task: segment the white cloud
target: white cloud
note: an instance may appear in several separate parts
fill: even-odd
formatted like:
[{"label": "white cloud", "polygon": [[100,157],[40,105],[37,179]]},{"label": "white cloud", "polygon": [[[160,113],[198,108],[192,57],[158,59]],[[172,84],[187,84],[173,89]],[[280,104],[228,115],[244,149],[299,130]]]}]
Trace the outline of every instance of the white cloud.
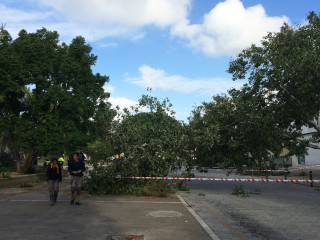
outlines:
[{"label": "white cloud", "polygon": [[[82,35],[89,41],[99,41],[111,37],[123,37],[133,41],[140,40],[146,36],[146,26],[153,26],[163,29],[169,29],[172,36],[186,40],[186,44],[191,48],[204,53],[209,56],[232,55],[253,43],[257,43],[269,32],[279,31],[281,25],[285,22],[289,22],[288,17],[271,17],[267,15],[262,5],[257,5],[245,8],[240,0],[226,0],[217,4],[211,11],[204,15],[202,24],[190,24],[189,15],[192,0],[86,0],[25,0],[23,4],[30,7],[26,10],[19,10],[8,5],[0,4],[0,13],[1,19],[11,34],[16,37],[19,30],[23,28],[30,32],[45,26],[48,30],[57,30],[61,36],[62,41],[69,41],[76,36]],[[104,46],[113,47],[117,44],[113,42]]]},{"label": "white cloud", "polygon": [[0,6],[0,15],[3,21],[7,22],[7,29],[11,31],[14,30],[12,34],[16,36],[17,32],[23,28],[31,32],[44,26],[51,30],[58,30],[64,40],[69,40],[78,35],[83,35],[88,41],[96,41],[108,37],[125,37],[135,41],[144,37],[145,33],[142,27],[153,25],[160,28],[169,27],[187,17],[190,8],[191,0],[114,0],[37,0],[27,0],[23,3],[29,6],[29,10],[20,10],[8,7],[2,4]]},{"label": "white cloud", "polygon": [[109,84],[107,85],[106,85],[103,87],[105,92],[109,93],[113,93],[115,89],[116,88]]},{"label": "white cloud", "polygon": [[154,89],[171,90],[183,93],[193,93],[210,96],[221,93],[227,93],[227,89],[228,90],[233,87],[238,89],[242,86],[242,82],[235,82],[230,79],[224,78],[216,78],[192,79],[178,75],[169,75],[163,70],[159,69],[155,69],[151,67],[146,65],[142,65],[139,69],[142,77],[136,78],[127,78],[126,81],[135,84],[144,88],[150,87]]},{"label": "white cloud", "polygon": [[187,13],[187,9],[190,4],[190,0],[134,0],[136,1],[128,0],[69,0],[41,0],[41,3],[54,8],[61,13],[67,18],[72,21],[75,20],[82,23],[104,23],[106,27],[114,24],[119,25],[139,27],[145,25],[154,24],[160,26],[167,26],[172,24],[181,19],[186,17]]},{"label": "white cloud", "polygon": [[[119,106],[121,113],[125,107],[126,108],[130,109],[132,105],[133,106],[134,106],[138,104],[138,102],[124,97],[115,97],[111,96],[106,100],[111,103],[113,108],[115,109],[118,105],[118,108]],[[103,86],[105,92],[113,94],[115,90],[115,87],[110,84],[107,84]]]},{"label": "white cloud", "polygon": [[190,6],[190,0],[134,0],[83,0],[38,0],[39,4],[51,7],[59,14],[65,17],[65,21],[61,24],[73,26],[67,29],[74,35],[77,35],[78,30],[81,30],[81,35],[90,41],[94,41],[108,37],[121,36],[126,37],[132,40],[137,40],[144,37],[143,27],[151,25],[162,28],[171,26],[182,19],[187,17]]},{"label": "white cloud", "polygon": [[52,12],[41,12],[43,13],[37,12],[28,12],[16,9],[9,8],[2,4],[0,4],[0,10],[2,21],[4,20],[11,23],[19,23],[22,21],[28,21],[28,22],[32,21],[36,21],[45,19],[51,15],[52,15]]},{"label": "white cloud", "polygon": [[232,55],[251,45],[252,43],[259,44],[263,36],[267,35],[268,32],[278,32],[285,21],[286,22],[290,22],[288,18],[284,16],[280,17],[271,17],[267,15],[262,5],[258,5],[247,8],[245,8],[240,0],[227,0],[216,5],[209,13],[205,14],[202,24],[190,24],[187,18],[186,19],[173,26],[170,33],[174,36],[180,37],[187,40],[189,46],[210,56],[227,55]]},{"label": "white cloud", "polygon": [[138,103],[137,101],[131,100],[127,98],[123,97],[111,97],[107,100],[112,104],[113,109],[114,108],[117,106],[119,106],[120,110],[121,113],[125,107],[130,110],[131,105],[132,106],[136,106]]}]

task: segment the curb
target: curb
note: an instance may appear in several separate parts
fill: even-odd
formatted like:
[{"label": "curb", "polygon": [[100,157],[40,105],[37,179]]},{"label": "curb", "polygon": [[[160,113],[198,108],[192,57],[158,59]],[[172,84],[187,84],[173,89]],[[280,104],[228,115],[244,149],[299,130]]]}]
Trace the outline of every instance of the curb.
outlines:
[{"label": "curb", "polygon": [[179,199],[187,209],[199,223],[203,228],[209,235],[213,240],[221,240],[213,231],[204,221],[191,207],[192,206],[188,205],[181,195],[177,195],[177,196]]}]

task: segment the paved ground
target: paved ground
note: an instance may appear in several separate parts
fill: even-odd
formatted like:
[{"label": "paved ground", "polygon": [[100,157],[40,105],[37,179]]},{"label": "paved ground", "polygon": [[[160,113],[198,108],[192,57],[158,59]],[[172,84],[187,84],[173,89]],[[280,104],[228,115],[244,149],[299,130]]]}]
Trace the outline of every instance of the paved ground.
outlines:
[{"label": "paved ground", "polygon": [[[183,198],[214,231],[220,238],[229,240],[240,239],[260,240],[265,239],[293,240],[320,239],[320,194],[319,189],[297,184],[289,183],[280,183],[224,182],[192,181],[188,183],[192,192],[183,194]],[[241,178],[241,176],[231,175],[227,177],[224,171],[210,170],[208,173],[196,173],[196,177],[235,178]],[[235,186],[242,184],[252,193],[249,198],[240,198],[231,194]]]},{"label": "paved ground", "polygon": [[[83,193],[82,205],[78,207],[69,205],[69,180],[65,179],[61,187],[58,204],[54,206],[49,206],[47,188],[46,183],[39,183],[30,188],[10,188],[0,189],[0,239],[102,239],[106,240],[119,239],[132,235],[132,239],[136,239],[140,236],[144,236],[144,239],[187,239],[211,239],[208,234],[189,212],[194,210],[207,225],[213,230],[213,239],[225,239],[229,240],[238,239],[251,239],[255,240],[270,239],[289,240],[320,239],[320,189],[297,184],[287,183],[218,182],[194,181],[188,183],[191,189],[190,193],[181,193],[184,199],[193,209],[188,208],[175,196],[166,199],[156,198],[121,196],[91,196]],[[208,174],[195,172],[198,177],[233,178],[245,178],[232,174],[227,177],[225,172],[217,170],[209,170]],[[250,197],[242,199],[231,194],[235,186],[242,184],[251,192]]]},{"label": "paved ground", "polygon": [[139,239],[138,236],[144,236],[143,239],[152,240],[159,239],[163,240],[184,239],[211,239],[201,226],[190,213],[180,200],[175,195],[170,198],[124,197],[114,196],[96,197],[84,194],[83,193],[82,206],[71,206],[69,203],[69,180],[64,180],[60,190],[59,201],[56,206],[50,206],[49,203],[46,183],[40,183],[31,188],[9,188],[0,190],[0,239],[98,239],[110,240],[113,239],[124,239],[124,236],[134,235],[136,238],[132,237],[127,239]]}]

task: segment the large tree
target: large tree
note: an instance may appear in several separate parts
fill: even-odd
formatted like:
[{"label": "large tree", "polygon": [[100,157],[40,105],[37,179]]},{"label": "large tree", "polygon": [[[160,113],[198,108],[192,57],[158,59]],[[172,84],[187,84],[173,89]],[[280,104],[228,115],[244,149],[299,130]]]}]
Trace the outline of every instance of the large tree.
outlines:
[{"label": "large tree", "polygon": [[100,107],[109,109],[109,105],[101,104],[107,96],[103,89],[103,85],[108,81],[108,77],[93,73],[91,68],[95,63],[98,57],[91,53],[92,48],[86,44],[83,37],[75,37],[70,44],[59,44],[58,33],[49,31],[43,28],[34,33],[28,33],[24,30],[20,31],[17,39],[13,41],[7,31],[2,28],[1,33],[0,57],[1,85],[0,102],[1,106],[1,132],[8,136],[7,141],[16,161],[20,162],[19,153],[23,153],[23,167],[22,171],[26,172],[31,165],[32,154],[36,152],[40,154],[60,154],[85,147],[87,143],[94,140],[96,129],[96,113]]},{"label": "large tree", "polygon": [[282,141],[278,129],[273,127],[269,120],[266,110],[258,109],[259,101],[264,101],[259,98],[253,98],[247,99],[240,91],[230,90],[229,96],[219,95],[213,97],[213,101],[208,103],[205,102],[200,106],[194,110],[189,124],[191,135],[191,141],[199,164],[206,166],[235,167],[240,168],[244,165],[260,167],[265,167],[265,165],[270,163],[270,159],[275,155],[281,154],[282,148]]},{"label": "large tree", "polygon": [[[230,62],[228,72],[232,74],[234,80],[241,79],[248,79],[249,82],[247,87],[243,89],[242,94],[250,98],[259,98],[264,100],[256,104],[258,109],[268,109],[268,119],[273,128],[279,129],[285,146],[291,150],[291,154],[298,153],[306,147],[316,148],[320,148],[318,144],[320,140],[319,116],[320,102],[320,17],[312,11],[307,18],[306,24],[300,26],[292,27],[285,24],[279,33],[270,33],[264,39],[261,46],[257,46],[253,45],[249,48],[241,52],[235,60]],[[313,127],[314,131],[311,138],[302,138],[302,133],[301,129],[305,126]],[[260,114],[261,110],[256,113]]]},{"label": "large tree", "polygon": [[[262,167],[274,157],[284,153],[282,149],[287,149],[286,154],[291,155],[305,153],[308,147],[319,149],[320,133],[319,123],[320,93],[320,17],[312,12],[307,18],[307,23],[301,26],[291,27],[285,24],[279,33],[270,33],[263,40],[260,46],[253,45],[249,48],[242,51],[235,60],[231,61],[227,71],[232,74],[234,80],[245,79],[249,82],[240,90],[230,89],[228,96],[214,96],[212,102],[205,103],[194,111],[190,124],[192,140],[198,158],[202,164],[216,164],[220,162],[239,167],[243,164],[258,165]],[[302,129],[308,126],[314,129],[311,138],[303,138]]]}]

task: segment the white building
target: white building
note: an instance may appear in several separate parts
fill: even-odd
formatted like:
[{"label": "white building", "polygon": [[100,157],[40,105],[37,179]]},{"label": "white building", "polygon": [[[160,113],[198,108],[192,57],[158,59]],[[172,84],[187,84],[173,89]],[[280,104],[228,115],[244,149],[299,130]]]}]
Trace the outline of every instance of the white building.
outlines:
[{"label": "white building", "polygon": [[[308,154],[305,154],[297,156],[292,156],[292,166],[311,165],[315,165],[320,164],[320,149],[307,148],[308,150]],[[302,128],[303,138],[307,139],[311,137],[312,134],[316,132],[316,131],[314,128],[310,127],[304,127]],[[318,124],[319,127],[320,125],[320,114],[317,122]],[[320,146],[320,144],[314,144],[319,146]]]}]

